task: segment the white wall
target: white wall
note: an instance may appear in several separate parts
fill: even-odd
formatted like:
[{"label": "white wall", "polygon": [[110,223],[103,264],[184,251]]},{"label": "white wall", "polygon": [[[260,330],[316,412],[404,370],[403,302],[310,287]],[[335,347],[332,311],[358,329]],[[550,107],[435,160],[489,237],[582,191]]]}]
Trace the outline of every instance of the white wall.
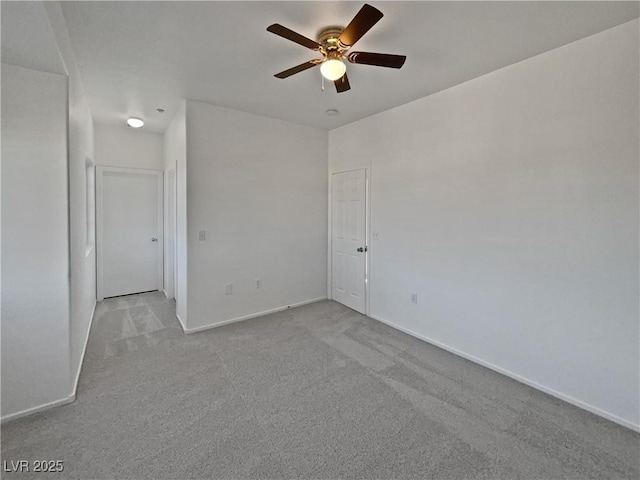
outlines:
[{"label": "white wall", "polygon": [[[188,311],[187,328],[194,329],[326,296],[327,188],[327,132],[268,118],[196,102],[187,101],[187,147]],[[233,283],[233,294],[225,296],[225,284]],[[206,231],[207,240],[198,241],[198,231]],[[257,278],[262,279],[263,287],[257,290],[254,283]]]},{"label": "white wall", "polygon": [[[174,287],[174,296],[176,300],[176,311],[180,321],[184,323],[187,318],[187,247],[186,240],[187,236],[186,217],[186,180],[187,176],[186,167],[186,105],[183,103],[164,134],[164,160],[165,182],[166,187],[168,178],[167,172],[173,169],[176,170],[176,185],[177,189],[176,196],[176,245],[177,283]],[[173,253],[165,250],[165,286],[170,282],[168,277],[173,275]],[[165,192],[165,238],[168,238],[168,215],[169,207],[167,203],[170,196]],[[172,244],[165,240],[165,248],[169,248]]]},{"label": "white wall", "polygon": [[[95,229],[95,201],[91,204],[93,212],[89,213],[87,209],[87,195],[86,162],[95,162],[93,138],[93,127],[92,116],[80,85],[74,77],[69,77],[69,147],[70,233],[71,301],[71,361],[72,375],[76,382],[80,371],[96,300],[96,266],[95,233],[92,241],[88,240],[87,216],[91,215],[89,228]],[[95,180],[88,194],[95,198]],[[91,167],[94,176],[95,167]]]},{"label": "white wall", "polygon": [[134,129],[126,126],[116,127],[110,125],[96,124],[94,133],[95,145],[96,165],[107,166],[163,170],[164,165],[163,144],[163,138],[162,134],[147,132],[141,129]]},{"label": "white wall", "polygon": [[68,159],[69,183],[70,279],[70,293],[71,377],[73,381],[72,395],[74,394],[81,368],[96,300],[96,270],[94,237],[89,236],[88,229],[95,229],[95,203],[89,202],[88,197],[95,198],[94,183],[88,183],[86,165],[95,162],[92,116],[84,92],[60,4],[56,2],[46,2],[45,7],[56,38],[58,48],[68,74],[69,90],[69,109],[68,113],[69,143]]},{"label": "white wall", "polygon": [[69,253],[67,175],[67,78],[63,76],[2,64],[2,243],[2,418],[65,399],[70,394],[69,319]]},{"label": "white wall", "polygon": [[[638,20],[635,20],[417,101],[329,132],[330,171],[340,171],[345,159],[372,164],[371,186],[372,232],[379,232],[379,240],[371,242],[371,315],[525,381],[635,429],[639,422],[639,220]],[[418,305],[411,304],[411,292],[418,293]]]}]

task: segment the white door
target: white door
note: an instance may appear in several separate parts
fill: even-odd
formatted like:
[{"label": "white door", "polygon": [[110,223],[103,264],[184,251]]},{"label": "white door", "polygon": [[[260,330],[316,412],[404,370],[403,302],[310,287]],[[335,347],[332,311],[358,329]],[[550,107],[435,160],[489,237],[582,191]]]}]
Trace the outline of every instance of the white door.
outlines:
[{"label": "white door", "polygon": [[97,207],[98,299],[148,291],[158,290],[162,288],[162,171],[142,170],[106,167],[98,167],[97,176]]},{"label": "white door", "polygon": [[332,271],[332,298],[337,301],[361,313],[365,314],[366,233],[366,169],[361,169],[352,171],[332,174],[332,227],[331,231]]}]

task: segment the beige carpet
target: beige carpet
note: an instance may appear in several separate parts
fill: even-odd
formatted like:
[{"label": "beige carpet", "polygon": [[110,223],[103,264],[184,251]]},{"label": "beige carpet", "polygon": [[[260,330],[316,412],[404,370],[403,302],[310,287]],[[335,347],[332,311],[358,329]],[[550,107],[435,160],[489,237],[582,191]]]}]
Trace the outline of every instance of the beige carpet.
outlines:
[{"label": "beige carpet", "polygon": [[2,428],[2,460],[63,460],[65,472],[54,474],[4,473],[3,478],[156,479],[332,478],[535,479],[639,479],[640,435],[390,328],[329,300],[196,334],[184,336],[174,316],[174,304],[156,293],[109,299],[98,306],[75,403],[5,424]]}]

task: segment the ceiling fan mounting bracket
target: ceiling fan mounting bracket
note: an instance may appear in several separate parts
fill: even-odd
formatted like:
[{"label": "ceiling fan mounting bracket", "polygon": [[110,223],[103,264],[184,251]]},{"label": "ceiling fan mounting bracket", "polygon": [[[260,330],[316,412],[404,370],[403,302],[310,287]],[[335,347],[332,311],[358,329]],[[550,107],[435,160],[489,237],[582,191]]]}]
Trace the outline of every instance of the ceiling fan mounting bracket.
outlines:
[{"label": "ceiling fan mounting bracket", "polygon": [[338,42],[338,39],[344,28],[337,26],[332,26],[321,29],[318,34],[317,39],[319,44],[323,46],[326,51],[338,49],[340,46]]}]

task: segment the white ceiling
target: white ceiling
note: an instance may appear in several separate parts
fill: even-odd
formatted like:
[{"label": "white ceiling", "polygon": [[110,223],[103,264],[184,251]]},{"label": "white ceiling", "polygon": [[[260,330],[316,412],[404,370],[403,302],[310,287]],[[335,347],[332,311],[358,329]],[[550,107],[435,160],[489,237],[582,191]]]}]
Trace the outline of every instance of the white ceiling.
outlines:
[{"label": "white ceiling", "polygon": [[1,0],[0,4],[1,12],[1,25],[0,29],[1,39],[1,58],[2,62],[35,70],[65,75],[67,73],[56,45],[56,38],[48,17],[43,2],[18,2]]},{"label": "white ceiling", "polygon": [[[277,72],[317,57],[317,53],[265,31],[270,23],[280,23],[312,39],[323,26],[346,25],[364,2],[270,2],[164,2],[160,1],[90,2],[64,1],[62,8],[94,118],[97,122],[122,125],[128,115],[145,117],[148,131],[165,131],[181,99],[187,98],[321,128],[330,129],[414,100],[638,17],[639,2],[370,2],[385,15],[358,43],[354,50],[402,54],[408,57],[402,70],[347,64],[352,90],[338,95],[331,83],[322,92],[319,68],[311,69],[284,80],[273,77]],[[327,109],[339,109],[339,116],[326,116]],[[155,111],[164,107],[164,115]]]}]

